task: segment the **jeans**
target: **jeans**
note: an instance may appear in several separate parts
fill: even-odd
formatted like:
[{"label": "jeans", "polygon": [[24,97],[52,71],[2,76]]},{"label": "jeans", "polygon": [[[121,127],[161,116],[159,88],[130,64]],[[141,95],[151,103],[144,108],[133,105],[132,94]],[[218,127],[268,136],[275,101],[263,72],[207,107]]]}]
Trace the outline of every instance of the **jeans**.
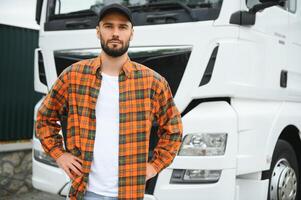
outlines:
[{"label": "jeans", "polygon": [[84,200],[118,200],[118,197],[110,197],[101,195],[88,191],[86,191],[84,198]]}]

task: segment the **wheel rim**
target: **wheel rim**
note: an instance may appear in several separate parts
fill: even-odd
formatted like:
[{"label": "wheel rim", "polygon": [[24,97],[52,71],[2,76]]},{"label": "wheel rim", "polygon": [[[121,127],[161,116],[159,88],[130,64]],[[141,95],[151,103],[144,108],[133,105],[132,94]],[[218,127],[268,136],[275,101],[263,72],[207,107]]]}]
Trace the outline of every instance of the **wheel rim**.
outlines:
[{"label": "wheel rim", "polygon": [[293,168],[291,168],[289,162],[285,159],[280,159],[276,164],[273,170],[271,180],[270,190],[270,194],[271,200],[295,200],[296,196],[297,186],[297,179],[296,174]]}]

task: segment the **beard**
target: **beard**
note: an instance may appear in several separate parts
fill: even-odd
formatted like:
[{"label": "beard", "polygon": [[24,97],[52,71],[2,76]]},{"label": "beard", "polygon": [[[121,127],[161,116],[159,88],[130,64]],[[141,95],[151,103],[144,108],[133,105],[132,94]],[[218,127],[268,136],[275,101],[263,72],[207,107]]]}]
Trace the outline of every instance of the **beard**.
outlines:
[{"label": "beard", "polygon": [[[112,57],[119,57],[126,53],[129,47],[130,39],[127,40],[125,44],[122,44],[122,47],[117,49],[113,48],[110,48],[108,45],[108,44],[111,40],[108,40],[107,43],[103,40],[101,36],[99,37],[101,38],[100,41],[102,50],[108,55]],[[115,39],[111,39],[113,40]]]}]

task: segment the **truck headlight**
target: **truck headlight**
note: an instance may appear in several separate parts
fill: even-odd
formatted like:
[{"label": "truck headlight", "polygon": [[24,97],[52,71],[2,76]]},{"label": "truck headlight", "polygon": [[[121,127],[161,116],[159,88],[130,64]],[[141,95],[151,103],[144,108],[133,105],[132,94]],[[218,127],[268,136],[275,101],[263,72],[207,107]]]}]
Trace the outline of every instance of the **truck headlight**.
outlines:
[{"label": "truck headlight", "polygon": [[58,166],[55,160],[44,152],[43,151],[35,150],[34,151],[34,159],[45,164],[50,165],[55,167],[59,167]]},{"label": "truck headlight", "polygon": [[225,133],[212,133],[208,134],[204,133],[201,133],[197,134],[188,134],[184,137],[179,153],[180,156],[217,156],[224,155],[226,147],[227,139],[227,134]]},{"label": "truck headlight", "polygon": [[174,169],[172,175],[170,182],[172,184],[191,183],[217,183],[220,178],[222,170],[212,170],[192,169]]}]

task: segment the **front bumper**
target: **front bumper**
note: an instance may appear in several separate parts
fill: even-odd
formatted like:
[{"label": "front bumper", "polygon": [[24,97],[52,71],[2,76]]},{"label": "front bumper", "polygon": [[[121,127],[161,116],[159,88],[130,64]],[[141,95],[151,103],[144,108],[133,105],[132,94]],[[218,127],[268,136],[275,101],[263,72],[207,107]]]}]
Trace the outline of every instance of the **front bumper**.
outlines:
[{"label": "front bumper", "polygon": [[235,200],[235,179],[236,169],[229,169],[223,170],[220,178],[217,183],[205,184],[171,184],[169,183],[172,173],[172,169],[167,169],[162,171],[157,181],[157,186],[160,186],[155,188],[154,196],[159,200],[167,200],[171,199],[176,200],[201,200],[199,199],[206,200]]}]

